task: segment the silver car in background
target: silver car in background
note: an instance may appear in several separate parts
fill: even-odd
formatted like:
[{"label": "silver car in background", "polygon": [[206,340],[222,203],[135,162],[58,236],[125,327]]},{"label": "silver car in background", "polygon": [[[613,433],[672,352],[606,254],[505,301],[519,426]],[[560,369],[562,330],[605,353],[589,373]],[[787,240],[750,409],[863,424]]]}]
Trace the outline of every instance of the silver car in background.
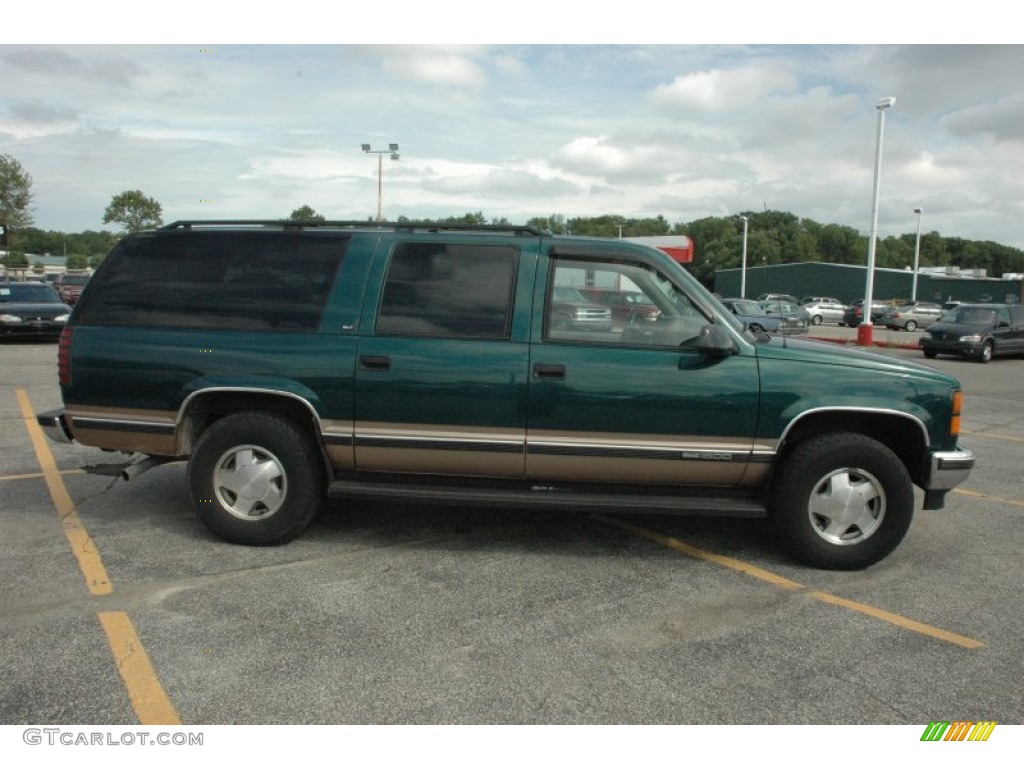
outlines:
[{"label": "silver car in background", "polygon": [[915,302],[888,309],[883,313],[881,321],[887,328],[901,330],[911,331],[921,328],[926,328],[933,323],[937,322],[945,312],[939,304],[924,302]]},{"label": "silver car in background", "polygon": [[803,309],[809,313],[809,320],[812,325],[819,325],[823,323],[831,323],[842,324],[846,306],[836,299],[827,297],[813,297],[802,304]]}]

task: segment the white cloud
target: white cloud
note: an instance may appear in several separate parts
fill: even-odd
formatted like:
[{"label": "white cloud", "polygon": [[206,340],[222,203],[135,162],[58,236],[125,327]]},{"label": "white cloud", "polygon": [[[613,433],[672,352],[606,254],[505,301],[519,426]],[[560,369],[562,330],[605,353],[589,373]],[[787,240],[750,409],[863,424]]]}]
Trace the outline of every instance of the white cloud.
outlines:
[{"label": "white cloud", "polygon": [[486,76],[482,67],[472,56],[476,49],[467,49],[435,48],[427,46],[386,46],[381,56],[384,71],[397,78],[438,86],[451,86],[477,88],[482,87],[486,81]]},{"label": "white cloud", "polygon": [[652,99],[658,104],[682,110],[717,111],[736,109],[780,95],[792,94],[797,90],[798,82],[792,74],[768,68],[746,66],[733,69],[713,69],[679,75],[670,83],[657,86],[652,92]]},{"label": "white cloud", "polygon": [[37,225],[69,232],[96,227],[111,195],[140,187],[163,203],[166,217],[278,217],[305,203],[334,218],[362,218],[375,212],[377,162],[360,151],[360,143],[401,143],[401,160],[384,164],[385,209],[389,216],[448,216],[473,211],[521,222],[538,215],[665,215],[672,223],[769,207],[819,221],[868,228],[878,97],[895,94],[898,104],[887,115],[880,224],[884,234],[912,231],[916,205],[928,211],[926,226],[944,234],[1024,246],[1019,210],[1024,196],[1024,85],[1019,83],[1024,46],[343,46],[89,46],[0,46],[0,140],[33,176]]}]

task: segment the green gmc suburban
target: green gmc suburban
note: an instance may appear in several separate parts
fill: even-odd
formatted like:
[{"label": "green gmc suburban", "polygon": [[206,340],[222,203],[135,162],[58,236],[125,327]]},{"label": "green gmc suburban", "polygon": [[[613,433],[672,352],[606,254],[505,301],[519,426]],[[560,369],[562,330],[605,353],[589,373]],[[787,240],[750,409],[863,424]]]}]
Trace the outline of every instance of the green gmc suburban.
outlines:
[{"label": "green gmc suburban", "polygon": [[[859,569],[882,559],[900,543],[912,519],[915,485],[922,489],[924,509],[941,509],[945,494],[968,476],[975,457],[958,443],[962,388],[957,380],[929,367],[819,342],[753,335],[668,255],[647,246],[613,239],[559,237],[528,227],[442,227],[342,222],[190,221],[128,236],[102,262],[75,307],[58,349],[63,408],[37,416],[51,438],[137,455],[123,465],[126,476],[159,462],[187,460],[192,499],[201,522],[228,541],[253,545],[281,544],[301,533],[328,497],[393,499],[616,512],[668,511],[769,516],[790,552],[806,564],[831,569]],[[634,294],[640,312],[612,311],[601,302],[602,292]]]}]

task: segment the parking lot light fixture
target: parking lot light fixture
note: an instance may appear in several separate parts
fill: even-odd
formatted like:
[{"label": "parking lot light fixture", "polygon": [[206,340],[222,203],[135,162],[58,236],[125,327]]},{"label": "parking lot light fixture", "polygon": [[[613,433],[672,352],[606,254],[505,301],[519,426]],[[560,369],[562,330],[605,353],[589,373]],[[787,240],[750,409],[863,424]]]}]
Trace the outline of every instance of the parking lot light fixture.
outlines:
[{"label": "parking lot light fixture", "polygon": [[916,237],[914,258],[911,301],[915,303],[918,281],[921,235],[921,228],[923,209],[919,207],[912,209],[917,215],[917,232]]},{"label": "parking lot light fixture", "polygon": [[741,216],[739,217],[743,222],[743,235],[742,248],[741,271],[741,276],[740,297],[745,299],[746,283],[747,255],[748,239],[748,216]]},{"label": "parking lot light fixture", "polygon": [[871,346],[873,339],[873,331],[871,315],[873,300],[873,282],[878,232],[878,211],[885,112],[895,104],[895,97],[886,97],[875,103],[878,113],[876,147],[872,205],[872,222],[869,245],[866,283],[862,321],[858,328],[858,345]]},{"label": "parking lot light fixture", "polygon": [[378,189],[377,212],[376,221],[383,221],[382,195],[383,157],[386,153],[390,155],[391,160],[396,161],[400,158],[398,151],[400,146],[396,143],[390,143],[387,149],[380,149],[376,150],[372,149],[370,144],[365,143],[360,146],[363,152],[369,154],[376,154],[378,157]]}]

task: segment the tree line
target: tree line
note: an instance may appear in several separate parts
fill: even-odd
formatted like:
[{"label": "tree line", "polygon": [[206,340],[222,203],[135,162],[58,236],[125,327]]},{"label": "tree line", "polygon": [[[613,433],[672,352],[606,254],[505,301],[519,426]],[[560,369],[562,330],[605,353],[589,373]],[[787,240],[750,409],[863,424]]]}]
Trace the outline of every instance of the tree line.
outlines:
[{"label": "tree line", "polygon": [[[666,235],[686,235],[694,242],[694,259],[688,270],[706,285],[713,285],[715,271],[740,267],[743,247],[743,218],[747,219],[747,265],[770,265],[814,261],[839,264],[866,264],[869,237],[848,226],[814,221],[783,211],[746,211],[725,217],[708,217],[672,224],[663,216],[636,218],[614,215],[569,218],[561,214],[530,218],[525,224],[558,234],[615,238]],[[66,255],[70,266],[95,266],[124,234],[162,225],[162,204],[138,190],[127,190],[113,196],[103,215],[102,223],[119,225],[119,232],[89,231],[74,234],[37,229],[32,226],[31,203],[33,198],[31,177],[13,156],[0,154],[0,235],[11,266],[29,267],[24,253]],[[1024,250],[991,242],[945,237],[934,231],[921,234],[920,263],[922,267],[948,266],[986,270],[989,276],[998,277],[1007,272],[1024,272]],[[880,267],[903,268],[913,266],[916,232],[880,238],[876,246],[876,264]],[[506,218],[488,218],[480,211],[436,219],[398,218],[397,222],[410,224],[514,226]],[[293,210],[287,219],[323,221],[325,217],[306,204]]]},{"label": "tree line", "polygon": [[[615,238],[684,235],[694,242],[694,259],[687,269],[707,286],[713,285],[716,271],[741,267],[743,246],[743,216],[747,217],[747,263],[754,266],[816,261],[824,263],[866,265],[869,237],[848,226],[836,224],[824,224],[781,211],[748,211],[725,217],[708,217],[672,224],[663,216],[636,218],[613,215],[590,217],[567,217],[558,214],[530,219],[525,224],[559,234]],[[934,231],[921,234],[919,261],[921,267],[955,266],[964,269],[986,269],[989,276],[998,277],[1007,272],[1024,272],[1024,250],[989,241],[979,241],[943,236]],[[876,246],[877,267],[902,269],[913,265],[917,233],[913,232],[878,239]],[[510,225],[506,219],[487,220],[481,212],[443,219],[417,221],[412,223]]]}]

